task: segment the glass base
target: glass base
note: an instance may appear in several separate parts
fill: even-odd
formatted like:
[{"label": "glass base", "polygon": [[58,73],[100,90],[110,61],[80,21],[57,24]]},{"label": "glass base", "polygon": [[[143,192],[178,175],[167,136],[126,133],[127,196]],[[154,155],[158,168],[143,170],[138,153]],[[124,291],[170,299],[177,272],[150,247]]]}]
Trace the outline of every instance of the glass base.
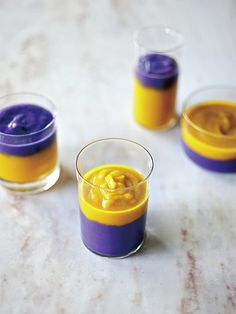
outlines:
[{"label": "glass base", "polygon": [[8,181],[2,180],[0,178],[0,185],[1,185],[5,188],[12,191],[26,194],[37,193],[47,190],[55,184],[59,178],[60,174],[60,166],[58,165],[49,175],[37,181],[28,183],[16,183]]},{"label": "glass base", "polygon": [[145,124],[137,120],[136,121],[138,124],[147,129],[161,131],[167,130],[173,128],[177,123],[179,119],[178,115],[176,115],[172,118],[167,123],[160,125],[154,127],[154,126],[145,125]]},{"label": "glass base", "polygon": [[90,251],[95,254],[99,256],[115,259],[122,259],[130,256],[136,253],[140,250],[144,243],[145,242],[146,234],[144,234],[144,237],[142,242],[133,250],[127,254],[126,255],[118,256],[112,256],[104,255],[95,251],[94,251],[87,246],[86,245],[83,241],[82,241],[85,247]]}]

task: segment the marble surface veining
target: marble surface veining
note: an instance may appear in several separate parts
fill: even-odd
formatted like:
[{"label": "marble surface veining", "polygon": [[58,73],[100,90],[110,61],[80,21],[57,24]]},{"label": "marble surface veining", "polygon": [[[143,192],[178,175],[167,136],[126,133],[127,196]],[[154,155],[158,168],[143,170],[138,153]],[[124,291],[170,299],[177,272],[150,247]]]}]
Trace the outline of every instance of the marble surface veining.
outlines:
[{"label": "marble surface veining", "polygon": [[[236,314],[236,176],[215,174],[202,170],[189,161],[182,151],[180,145],[180,132],[178,127],[167,132],[150,132],[136,125],[131,116],[132,92],[132,74],[134,62],[132,35],[137,28],[149,24],[168,24],[182,31],[186,42],[182,59],[182,76],[179,88],[178,112],[181,111],[183,99],[196,88],[210,84],[234,84],[236,59],[236,3],[232,0],[181,1],[167,0],[128,1],[48,0],[0,0],[0,89],[1,95],[19,91],[30,91],[48,95],[58,107],[58,119],[60,154],[62,174],[58,183],[49,191],[38,195],[22,196],[0,190],[0,314],[85,314],[96,313],[221,314]],[[151,181],[150,202],[147,225],[147,238],[144,246],[138,254],[126,259],[107,259],[92,254],[81,244],[75,170],[75,157],[78,150],[85,144],[97,138],[113,136],[129,138],[144,144],[154,156],[155,168]]]}]

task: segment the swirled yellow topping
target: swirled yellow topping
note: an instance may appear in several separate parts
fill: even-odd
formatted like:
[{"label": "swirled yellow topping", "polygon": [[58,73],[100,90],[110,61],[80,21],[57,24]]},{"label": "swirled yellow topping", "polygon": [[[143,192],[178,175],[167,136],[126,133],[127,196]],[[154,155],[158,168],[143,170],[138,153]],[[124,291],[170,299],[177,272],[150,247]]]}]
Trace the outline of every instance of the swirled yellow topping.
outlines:
[{"label": "swirled yellow topping", "polygon": [[88,172],[84,177],[89,183],[84,182],[82,190],[83,196],[89,203],[98,208],[109,210],[121,210],[131,208],[143,201],[146,196],[146,183],[143,176],[139,173],[133,169],[129,167],[120,165],[106,165],[104,166],[98,167]]},{"label": "swirled yellow topping", "polygon": [[187,111],[187,115],[190,120],[196,125],[201,128],[212,133],[216,134],[220,134],[226,136],[232,136],[236,135],[236,103],[226,102],[221,101],[215,102],[207,102],[201,103],[193,107]]}]

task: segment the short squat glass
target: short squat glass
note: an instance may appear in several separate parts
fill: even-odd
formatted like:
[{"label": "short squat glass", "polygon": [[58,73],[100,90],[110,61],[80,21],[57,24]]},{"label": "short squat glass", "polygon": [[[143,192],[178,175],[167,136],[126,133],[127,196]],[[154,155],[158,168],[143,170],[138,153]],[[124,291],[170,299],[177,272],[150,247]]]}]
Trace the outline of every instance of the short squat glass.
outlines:
[{"label": "short squat glass", "polygon": [[60,171],[58,161],[56,133],[56,110],[54,104],[48,99],[40,95],[31,93],[17,93],[4,96],[0,98],[0,184],[8,189],[20,192],[38,192],[49,189],[58,180]]},{"label": "short squat glass", "polygon": [[197,90],[190,94],[184,103],[184,107],[181,122],[182,143],[184,150],[191,160],[200,166],[208,170],[224,173],[236,172],[236,87],[230,86],[209,86]]},{"label": "short squat glass", "polygon": [[183,45],[183,38],[181,34],[174,29],[163,25],[153,25],[155,26],[144,27],[135,34],[134,40],[136,57],[135,56],[134,90],[134,119],[141,125],[150,129],[167,129],[173,127],[177,121],[176,108],[176,102],[177,86],[179,75],[179,60],[181,49]]},{"label": "short squat glass", "polygon": [[149,152],[142,146],[137,143],[128,140],[115,138],[111,139],[108,138],[90,143],[81,150],[78,154],[76,162],[78,185],[80,211],[81,233],[83,242],[88,249],[102,256],[115,257],[125,257],[137,251],[143,245],[148,202],[148,181],[153,169],[153,159]]}]

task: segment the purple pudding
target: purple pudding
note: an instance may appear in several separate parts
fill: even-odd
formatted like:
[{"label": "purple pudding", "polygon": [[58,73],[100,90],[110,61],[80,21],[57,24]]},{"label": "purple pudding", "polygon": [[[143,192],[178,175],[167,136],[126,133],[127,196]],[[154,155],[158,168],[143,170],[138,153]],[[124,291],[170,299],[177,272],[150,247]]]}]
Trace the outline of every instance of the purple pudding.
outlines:
[{"label": "purple pudding", "polygon": [[80,209],[81,230],[82,238],[84,245],[95,253],[106,256],[111,257],[123,257],[137,250],[142,244],[144,240],[144,235],[146,219],[146,213],[131,223],[120,226],[108,225],[100,223],[96,221],[91,220],[86,217]]},{"label": "purple pudding", "polygon": [[166,89],[173,85],[173,84],[177,82],[178,74],[179,71],[177,62],[171,57],[163,54],[151,53],[153,54],[148,54],[140,56],[135,70],[136,77],[142,85],[160,89]]},{"label": "purple pudding", "polygon": [[55,140],[56,132],[55,124],[53,114],[45,108],[32,104],[18,104],[6,107],[0,110],[0,153],[22,156],[34,154],[48,147]]},{"label": "purple pudding", "polygon": [[220,160],[206,157],[199,154],[193,150],[185,143],[183,139],[182,140],[182,145],[185,152],[190,159],[198,165],[210,171],[212,171],[224,173],[235,173],[236,171],[236,159],[224,160]]}]

